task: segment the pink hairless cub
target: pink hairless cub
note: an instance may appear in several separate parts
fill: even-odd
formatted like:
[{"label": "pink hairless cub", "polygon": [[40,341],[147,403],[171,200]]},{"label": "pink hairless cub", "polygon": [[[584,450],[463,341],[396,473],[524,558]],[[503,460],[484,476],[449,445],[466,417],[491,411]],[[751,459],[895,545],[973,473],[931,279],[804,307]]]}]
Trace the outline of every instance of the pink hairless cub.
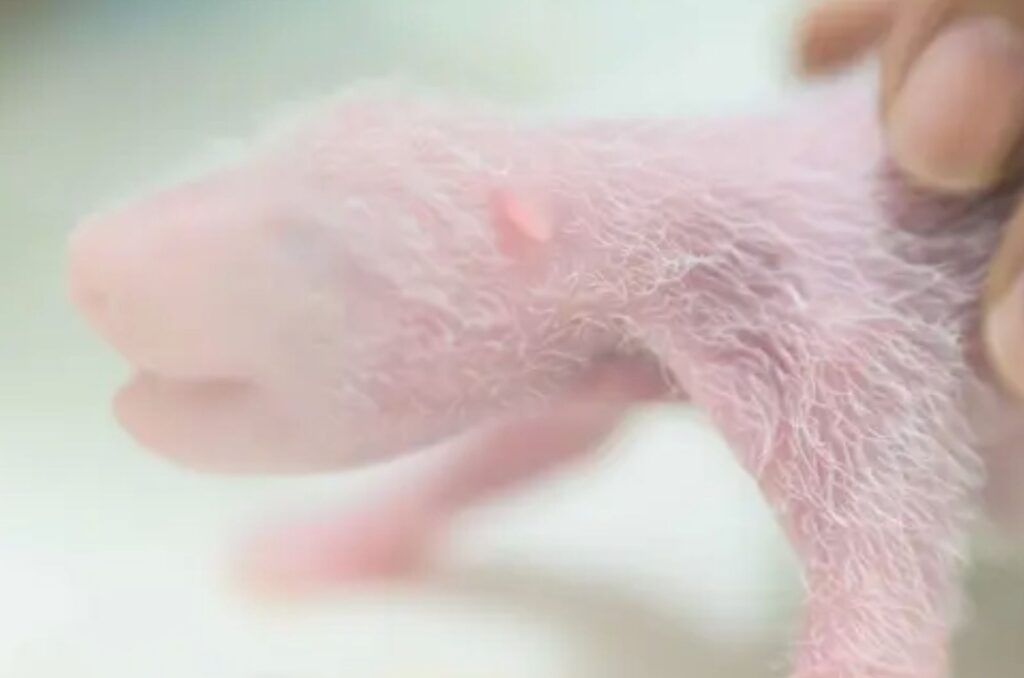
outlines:
[{"label": "pink hairless cub", "polygon": [[958,559],[976,495],[984,494],[1000,516],[1014,517],[1024,417],[990,380],[977,343],[975,308],[986,263],[1014,195],[947,201],[912,191],[885,163],[869,92],[843,90],[816,95],[775,114],[723,120],[641,120],[526,123],[481,108],[395,94],[354,94],[234,166],[89,221],[73,237],[72,296],[97,328],[139,371],[115,402],[120,420],[143,444],[192,465],[214,470],[313,471],[389,457],[454,437],[458,446],[444,468],[362,513],[270,536],[256,565],[299,580],[362,577],[409,567],[456,511],[594,449],[629,407],[644,400],[687,398],[708,411],[775,509],[804,565],[808,600],[792,673],[799,678],[939,678],[947,673],[947,644],[956,616]]}]

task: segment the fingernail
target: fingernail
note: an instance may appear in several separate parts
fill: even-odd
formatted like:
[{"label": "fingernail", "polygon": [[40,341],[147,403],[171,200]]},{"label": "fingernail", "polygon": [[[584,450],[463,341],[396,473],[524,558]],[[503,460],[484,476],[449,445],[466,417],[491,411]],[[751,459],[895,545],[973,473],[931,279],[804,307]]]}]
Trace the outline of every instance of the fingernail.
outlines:
[{"label": "fingernail", "polygon": [[1019,395],[1024,395],[1024,275],[1021,275],[1000,301],[991,308],[984,324],[984,336],[989,357],[993,367],[1003,380],[1006,385]]},{"label": "fingernail", "polygon": [[906,79],[889,112],[887,129],[891,148],[897,162],[914,177],[934,187],[955,191],[969,191],[989,186],[999,179],[1024,129],[1024,36],[1009,23],[999,18],[989,16],[961,20],[946,28],[921,54]]}]

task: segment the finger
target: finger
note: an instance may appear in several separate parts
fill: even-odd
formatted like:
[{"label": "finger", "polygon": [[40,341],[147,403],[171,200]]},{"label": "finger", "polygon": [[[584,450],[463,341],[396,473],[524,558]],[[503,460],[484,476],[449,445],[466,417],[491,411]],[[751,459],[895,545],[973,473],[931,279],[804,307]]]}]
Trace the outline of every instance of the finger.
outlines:
[{"label": "finger", "polygon": [[892,25],[882,50],[881,89],[881,101],[883,112],[890,109],[897,93],[901,88],[912,65],[941,29],[962,11],[966,0],[897,0],[898,6]]},{"label": "finger", "polygon": [[1024,4],[1017,0],[894,0],[895,12],[890,32],[886,39],[883,51],[882,89],[883,109],[889,108],[917,59],[942,29],[963,18],[988,16],[1001,18],[1016,26],[1024,26]]},{"label": "finger", "polygon": [[798,27],[796,36],[797,66],[804,74],[812,75],[824,74],[846,65],[880,43],[888,31],[895,18],[898,0],[830,0],[817,4],[804,15]]},{"label": "finger", "polygon": [[[974,14],[965,16],[958,9],[939,11],[940,2],[918,3],[899,19],[886,54],[883,77],[883,107],[890,150],[899,165],[924,185],[954,192],[970,192],[993,185],[1007,173],[1024,131],[1024,33],[1002,16]],[[929,13],[917,7],[926,4],[933,9]],[[943,26],[935,33],[935,24]]]},{"label": "finger", "polygon": [[991,263],[984,298],[984,340],[989,361],[1004,385],[1012,393],[1024,398],[1024,274],[1024,208],[1020,208],[1010,221],[1002,243]]}]

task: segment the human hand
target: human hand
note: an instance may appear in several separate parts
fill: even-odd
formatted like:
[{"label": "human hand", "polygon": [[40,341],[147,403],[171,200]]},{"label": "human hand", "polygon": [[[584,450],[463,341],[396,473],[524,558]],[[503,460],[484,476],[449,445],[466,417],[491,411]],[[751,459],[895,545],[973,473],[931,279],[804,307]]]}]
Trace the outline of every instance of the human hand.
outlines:
[{"label": "human hand", "polygon": [[[877,45],[881,45],[880,113],[891,153],[896,163],[921,185],[952,193],[967,193],[990,189],[1021,168],[1024,127],[1024,3],[1014,0],[825,0],[806,13],[798,35],[799,64],[807,74],[821,74],[843,66]],[[1002,244],[991,263],[984,298],[984,335],[990,361],[1008,388],[1024,395],[1024,210],[1020,208],[1009,224]]]}]

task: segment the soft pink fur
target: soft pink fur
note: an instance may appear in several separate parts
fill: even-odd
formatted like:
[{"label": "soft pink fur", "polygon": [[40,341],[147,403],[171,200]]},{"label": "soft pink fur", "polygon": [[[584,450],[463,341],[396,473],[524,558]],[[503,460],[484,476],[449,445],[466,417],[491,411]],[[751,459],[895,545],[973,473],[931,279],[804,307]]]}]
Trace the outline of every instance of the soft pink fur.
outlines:
[{"label": "soft pink fur", "polygon": [[868,91],[854,88],[810,97],[777,114],[718,120],[640,120],[527,123],[478,107],[392,93],[357,93],[328,107],[240,163],[87,222],[73,239],[72,294],[95,325],[141,372],[116,400],[121,421],[142,443],[199,467],[222,470],[311,471],[388,457],[460,434],[458,450],[444,469],[361,514],[285,532],[265,543],[259,567],[298,579],[358,577],[410,565],[455,511],[595,447],[632,403],[657,398],[687,398],[708,411],[779,516],[806,570],[805,626],[795,647],[793,675],[802,678],[938,678],[947,672],[947,640],[957,613],[957,571],[968,521],[989,470],[988,498],[1001,515],[1014,515],[1024,418],[992,385],[975,337],[979,286],[1013,196],[995,195],[973,200],[941,199],[912,190],[886,164]]}]

